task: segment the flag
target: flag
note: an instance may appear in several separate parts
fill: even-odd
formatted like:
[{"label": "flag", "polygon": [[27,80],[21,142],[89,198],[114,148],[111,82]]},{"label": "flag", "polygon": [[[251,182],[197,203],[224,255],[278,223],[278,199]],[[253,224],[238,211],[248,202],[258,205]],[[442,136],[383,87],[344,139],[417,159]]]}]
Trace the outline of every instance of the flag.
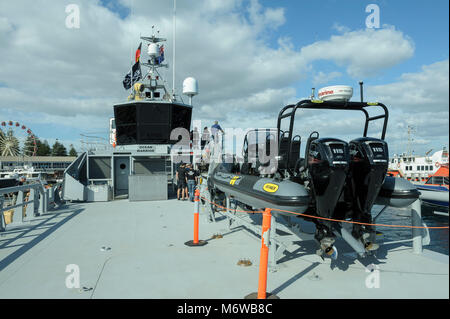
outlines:
[{"label": "flag", "polygon": [[136,52],[135,57],[135,62],[139,62],[141,52],[141,48],[142,42],[141,42]]},{"label": "flag", "polygon": [[[133,65],[132,70],[132,72],[128,72],[125,77],[123,81],[123,85],[126,90],[127,88],[127,90],[131,88],[132,82],[134,83],[138,81],[142,78],[141,67],[140,69],[140,64],[141,63],[137,62]],[[133,74],[132,79],[131,81],[131,73]]]},{"label": "flag", "polygon": [[157,64],[161,64],[164,60],[164,46],[162,46],[164,45],[160,46],[159,51],[159,57],[157,59]]}]

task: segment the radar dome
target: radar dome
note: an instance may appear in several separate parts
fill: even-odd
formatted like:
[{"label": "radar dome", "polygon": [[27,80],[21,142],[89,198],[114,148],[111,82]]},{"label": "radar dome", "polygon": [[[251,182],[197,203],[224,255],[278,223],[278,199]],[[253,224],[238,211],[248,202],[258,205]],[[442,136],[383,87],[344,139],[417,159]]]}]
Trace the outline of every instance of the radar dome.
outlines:
[{"label": "radar dome", "polygon": [[196,79],[192,77],[187,77],[183,82],[183,94],[190,96],[193,96],[198,94],[198,83]]},{"label": "radar dome", "polygon": [[148,46],[148,55],[151,57],[158,57],[159,55],[159,45],[155,43],[150,43]]},{"label": "radar dome", "polygon": [[334,86],[330,86],[319,89],[318,93],[318,97],[320,100],[327,101],[349,101],[353,94],[353,88],[349,86],[341,85],[336,85]]}]

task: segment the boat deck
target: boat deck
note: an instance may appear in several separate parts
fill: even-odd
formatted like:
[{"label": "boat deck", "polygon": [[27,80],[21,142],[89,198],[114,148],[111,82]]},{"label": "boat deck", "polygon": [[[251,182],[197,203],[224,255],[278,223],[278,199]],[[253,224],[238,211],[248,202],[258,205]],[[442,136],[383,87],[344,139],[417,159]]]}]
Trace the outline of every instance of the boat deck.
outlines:
[{"label": "boat deck", "polygon": [[[208,245],[201,247],[188,247],[183,244],[192,238],[194,204],[173,199],[166,201],[142,202],[131,202],[127,200],[87,203],[68,203],[61,208],[42,216],[32,224],[26,224],[19,228],[8,227],[6,232],[0,233],[0,298],[219,298],[240,299],[257,290],[260,243],[246,230],[241,227],[228,229],[227,220],[223,219],[215,223],[208,223],[204,215],[200,215],[200,239],[208,239]],[[449,275],[448,256],[425,250],[421,255],[413,254],[411,248],[402,244],[381,246],[376,255],[360,260],[345,255],[341,249],[338,261],[323,260],[315,254],[315,244],[309,240],[292,246],[291,252],[282,258],[276,271],[268,273],[268,291],[284,298],[449,298]],[[65,268],[72,263],[79,266],[80,288],[66,288],[66,279],[70,274]],[[379,277],[379,288],[366,288],[366,280],[377,273]],[[247,267],[236,265],[240,259],[249,259],[253,264]],[[364,267],[374,263],[380,269],[371,273]],[[222,234],[223,238],[209,239],[215,234]]]}]

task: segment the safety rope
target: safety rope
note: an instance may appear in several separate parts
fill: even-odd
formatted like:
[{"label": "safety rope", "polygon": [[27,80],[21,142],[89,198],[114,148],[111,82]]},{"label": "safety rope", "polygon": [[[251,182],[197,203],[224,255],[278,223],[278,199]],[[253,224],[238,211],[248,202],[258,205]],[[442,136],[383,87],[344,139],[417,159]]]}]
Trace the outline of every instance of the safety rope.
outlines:
[{"label": "safety rope", "polygon": [[[299,213],[294,212],[290,211],[273,208],[268,208],[275,211],[283,212],[310,218],[325,220],[333,222],[339,222],[352,224],[356,224],[368,226],[390,227],[395,228],[407,228],[430,229],[449,229],[449,226],[438,226],[430,227],[420,226],[398,225],[376,224],[367,223],[352,221],[342,220],[322,217]],[[206,198],[202,196],[199,197],[203,199],[209,203],[218,207],[226,210],[227,208],[216,203],[212,202]],[[262,213],[265,211],[246,211],[234,209],[232,210],[236,212],[249,213]]]}]

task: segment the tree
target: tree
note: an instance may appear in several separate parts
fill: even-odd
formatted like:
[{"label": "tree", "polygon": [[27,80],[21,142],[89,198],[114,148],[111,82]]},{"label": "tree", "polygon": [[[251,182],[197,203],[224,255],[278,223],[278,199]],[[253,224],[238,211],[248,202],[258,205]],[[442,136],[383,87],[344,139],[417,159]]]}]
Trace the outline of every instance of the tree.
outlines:
[{"label": "tree", "polygon": [[56,140],[52,147],[51,154],[53,156],[67,156],[67,151],[63,144],[60,143]]},{"label": "tree", "polygon": [[41,142],[38,138],[36,141],[37,147],[37,151],[36,155],[39,156],[50,156],[51,154],[51,149],[46,139],[44,142]]},{"label": "tree", "polygon": [[69,146],[71,147],[69,151],[69,156],[77,157],[78,156],[77,152],[72,144]]},{"label": "tree", "polygon": [[[34,152],[34,142],[32,137],[28,136],[24,143],[22,150],[22,154],[26,156],[31,156]],[[38,139],[35,136],[36,142],[36,144]],[[37,147],[37,144],[36,145]]]}]

